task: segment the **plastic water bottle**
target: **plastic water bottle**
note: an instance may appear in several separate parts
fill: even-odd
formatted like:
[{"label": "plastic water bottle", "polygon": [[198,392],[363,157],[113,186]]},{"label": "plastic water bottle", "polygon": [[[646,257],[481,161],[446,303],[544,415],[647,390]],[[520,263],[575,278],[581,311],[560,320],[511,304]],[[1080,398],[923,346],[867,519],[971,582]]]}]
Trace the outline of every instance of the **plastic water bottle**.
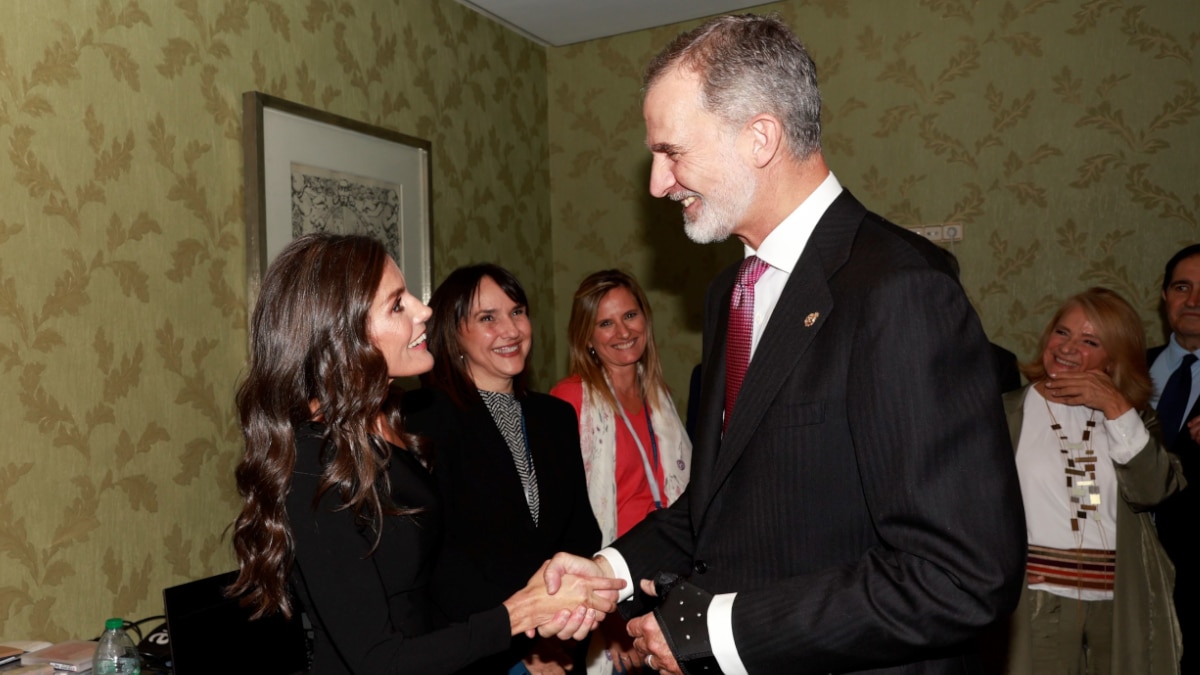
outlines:
[{"label": "plastic water bottle", "polygon": [[105,630],[100,639],[93,661],[93,675],[140,675],[140,661],[136,648],[127,633],[123,630],[124,622],[122,618],[109,618],[105,624]]}]

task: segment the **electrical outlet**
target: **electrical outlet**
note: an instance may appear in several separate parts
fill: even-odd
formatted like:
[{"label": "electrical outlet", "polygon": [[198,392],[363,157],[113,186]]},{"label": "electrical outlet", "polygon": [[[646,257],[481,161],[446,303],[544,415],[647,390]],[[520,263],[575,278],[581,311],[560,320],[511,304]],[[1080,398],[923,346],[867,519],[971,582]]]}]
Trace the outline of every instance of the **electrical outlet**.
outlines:
[{"label": "electrical outlet", "polygon": [[947,241],[962,241],[963,237],[963,232],[964,226],[960,223],[947,223],[942,226],[942,240]]},{"label": "electrical outlet", "polygon": [[922,235],[931,241],[937,242],[943,240],[943,230],[942,226],[927,226],[923,228]]}]

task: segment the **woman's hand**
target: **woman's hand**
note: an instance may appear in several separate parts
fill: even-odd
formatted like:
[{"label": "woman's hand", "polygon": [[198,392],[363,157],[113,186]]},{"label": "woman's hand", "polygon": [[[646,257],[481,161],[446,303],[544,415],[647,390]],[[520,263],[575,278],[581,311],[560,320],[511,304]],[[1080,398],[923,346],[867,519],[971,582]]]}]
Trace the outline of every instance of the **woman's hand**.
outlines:
[{"label": "woman's hand", "polygon": [[568,574],[562,576],[559,587],[553,595],[548,592],[545,580],[545,571],[548,561],[531,577],[526,586],[503,603],[508,611],[513,635],[530,632],[544,624],[553,624],[561,622],[563,616],[570,615],[573,620],[578,615],[582,615],[580,625],[589,629],[601,615],[613,611],[616,606],[616,592],[625,585],[623,580],[603,577],[587,577]]},{"label": "woman's hand", "polygon": [[1130,404],[1115,386],[1107,374],[1098,370],[1089,371],[1053,373],[1044,384],[1044,391],[1049,400],[1067,405],[1081,405],[1103,412],[1107,419],[1114,420],[1132,408]]},{"label": "woman's hand", "polygon": [[[560,551],[543,568],[545,582],[549,593],[553,594],[557,592],[566,575],[574,575],[582,577],[613,577],[612,569],[602,555],[589,559]],[[554,636],[563,639],[583,640],[589,633],[597,628],[603,616],[580,606],[573,611],[562,610],[551,622],[537,626],[536,634],[546,637]],[[611,598],[614,606],[619,594],[615,590],[596,591],[606,598]],[[532,638],[535,632],[531,630],[526,633]],[[619,587],[625,587],[623,581]]]}]

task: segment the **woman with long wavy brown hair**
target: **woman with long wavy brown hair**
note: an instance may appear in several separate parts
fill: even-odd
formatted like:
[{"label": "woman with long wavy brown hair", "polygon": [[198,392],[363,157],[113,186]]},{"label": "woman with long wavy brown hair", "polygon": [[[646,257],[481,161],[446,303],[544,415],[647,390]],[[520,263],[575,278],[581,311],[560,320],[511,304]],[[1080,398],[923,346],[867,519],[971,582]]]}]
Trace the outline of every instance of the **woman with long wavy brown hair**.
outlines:
[{"label": "woman with long wavy brown hair", "polygon": [[403,432],[400,412],[388,393],[391,379],[426,373],[434,363],[425,345],[425,323],[430,310],[406,289],[403,275],[378,241],[362,236],[311,235],[295,240],[281,252],[266,273],[252,319],[249,373],[236,394],[246,451],[235,475],[244,506],[235,524],[233,541],[241,572],[230,590],[260,616],[278,612],[290,616],[300,604],[315,628],[312,673],[449,673],[478,658],[507,648],[510,637],[561,618],[565,609],[583,615],[582,604],[610,610],[610,603],[590,591],[605,586],[601,580],[577,580],[566,594],[546,595],[540,573],[505,601],[449,626],[432,611],[426,592],[434,557],[440,543],[441,509],[416,439]]}]

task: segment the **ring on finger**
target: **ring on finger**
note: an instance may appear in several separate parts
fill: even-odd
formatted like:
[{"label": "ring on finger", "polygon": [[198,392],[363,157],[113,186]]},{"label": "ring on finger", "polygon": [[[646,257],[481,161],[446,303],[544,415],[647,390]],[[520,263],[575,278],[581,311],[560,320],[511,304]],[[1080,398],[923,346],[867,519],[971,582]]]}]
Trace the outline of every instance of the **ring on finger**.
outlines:
[{"label": "ring on finger", "polygon": [[654,657],[653,653],[646,656],[645,662],[646,666],[653,670],[655,670],[653,661]]}]

